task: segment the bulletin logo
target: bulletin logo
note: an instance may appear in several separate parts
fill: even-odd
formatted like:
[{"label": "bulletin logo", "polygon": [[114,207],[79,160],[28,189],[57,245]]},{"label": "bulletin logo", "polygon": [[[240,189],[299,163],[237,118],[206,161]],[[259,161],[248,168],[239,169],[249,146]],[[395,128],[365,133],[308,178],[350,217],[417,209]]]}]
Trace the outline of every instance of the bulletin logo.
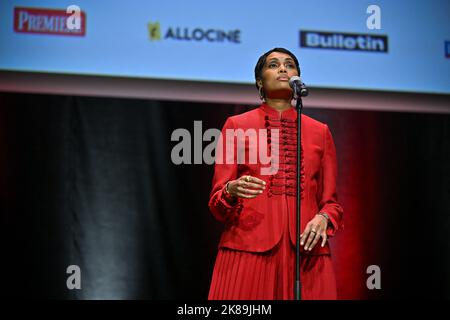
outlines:
[{"label": "bulletin logo", "polygon": [[148,30],[148,36],[150,41],[159,41],[163,40],[180,41],[193,41],[200,42],[223,43],[232,43],[237,44],[241,43],[241,30],[237,29],[229,30],[225,30],[218,28],[203,28],[197,27],[193,28],[176,26],[175,28],[171,26],[165,29],[161,28],[160,22],[149,22],[147,26]]},{"label": "bulletin logo", "polygon": [[450,58],[450,41],[445,41],[445,56],[446,58]]},{"label": "bulletin logo", "polygon": [[[37,8],[15,7],[14,10],[14,31],[20,33],[43,34],[74,36],[85,36],[86,32],[86,13],[82,11],[71,13],[64,9],[49,9]],[[71,27],[72,19],[78,20],[74,27]]]},{"label": "bulletin logo", "polygon": [[329,49],[349,51],[362,51],[371,52],[388,53],[388,38],[386,35],[364,34],[350,33],[315,31],[310,31],[300,30],[300,47],[314,49]]}]

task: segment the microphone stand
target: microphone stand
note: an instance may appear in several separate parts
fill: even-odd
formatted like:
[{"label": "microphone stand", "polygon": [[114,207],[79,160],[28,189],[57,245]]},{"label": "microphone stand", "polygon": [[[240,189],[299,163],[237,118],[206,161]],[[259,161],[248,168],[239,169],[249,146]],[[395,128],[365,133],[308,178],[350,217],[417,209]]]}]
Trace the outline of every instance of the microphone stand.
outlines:
[{"label": "microphone stand", "polygon": [[296,224],[296,267],[294,295],[295,295],[295,300],[301,300],[301,283],[300,268],[301,264],[300,255],[300,239],[301,217],[301,159],[302,155],[301,148],[301,113],[303,108],[302,97],[300,90],[294,89],[294,99],[296,99],[297,121],[297,153],[296,176],[296,217],[297,215]]}]

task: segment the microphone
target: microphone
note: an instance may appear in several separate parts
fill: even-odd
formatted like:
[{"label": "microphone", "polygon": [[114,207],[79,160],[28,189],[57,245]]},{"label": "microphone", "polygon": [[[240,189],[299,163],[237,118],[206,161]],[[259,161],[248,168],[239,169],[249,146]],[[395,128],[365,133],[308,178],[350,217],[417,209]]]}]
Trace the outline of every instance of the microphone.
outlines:
[{"label": "microphone", "polygon": [[290,87],[294,90],[294,97],[296,100],[299,96],[301,97],[305,97],[309,94],[308,90],[303,82],[302,83],[301,77],[297,76],[293,76],[289,79],[289,83]]}]

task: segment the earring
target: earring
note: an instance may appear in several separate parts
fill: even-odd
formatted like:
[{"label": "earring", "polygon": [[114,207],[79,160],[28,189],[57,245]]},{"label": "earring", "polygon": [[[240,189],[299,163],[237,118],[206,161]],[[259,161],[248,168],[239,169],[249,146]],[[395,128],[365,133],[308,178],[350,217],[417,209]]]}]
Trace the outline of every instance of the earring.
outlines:
[{"label": "earring", "polygon": [[262,87],[259,87],[258,92],[259,90],[259,95],[261,100],[264,101],[265,99],[264,100],[264,96],[263,92]]}]

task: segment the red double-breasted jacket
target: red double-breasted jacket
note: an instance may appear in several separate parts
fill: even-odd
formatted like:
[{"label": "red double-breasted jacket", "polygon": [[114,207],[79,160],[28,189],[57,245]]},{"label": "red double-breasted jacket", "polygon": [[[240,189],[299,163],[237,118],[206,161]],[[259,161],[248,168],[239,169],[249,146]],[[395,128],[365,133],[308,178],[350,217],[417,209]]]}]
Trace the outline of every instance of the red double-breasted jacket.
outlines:
[{"label": "red double-breasted jacket", "polygon": [[[216,219],[226,224],[218,247],[254,252],[262,252],[272,249],[280,240],[287,222],[291,241],[295,246],[296,224],[296,187],[297,113],[294,108],[280,112],[264,104],[248,112],[228,118],[224,126],[216,150],[216,161],[209,207]],[[328,126],[303,114],[301,124],[302,151],[301,168],[301,230],[303,231],[307,223],[319,212],[327,213],[330,219],[327,233],[330,238],[337,230],[343,227],[342,218],[343,210],[337,201],[336,185],[337,173],[336,151],[332,136]],[[243,175],[250,175],[266,181],[266,187],[263,193],[252,199],[239,198],[230,204],[226,199],[229,195],[225,191],[227,182]],[[267,155],[277,160],[275,165],[259,160],[251,162],[252,149],[267,146]],[[322,248],[319,243],[309,254],[330,254],[329,242]],[[239,145],[243,149],[240,156],[238,151]],[[257,138],[255,143],[255,134],[256,130]],[[273,170],[267,170],[271,165]],[[260,138],[259,132],[264,133]],[[240,132],[233,135],[229,133]]]}]

